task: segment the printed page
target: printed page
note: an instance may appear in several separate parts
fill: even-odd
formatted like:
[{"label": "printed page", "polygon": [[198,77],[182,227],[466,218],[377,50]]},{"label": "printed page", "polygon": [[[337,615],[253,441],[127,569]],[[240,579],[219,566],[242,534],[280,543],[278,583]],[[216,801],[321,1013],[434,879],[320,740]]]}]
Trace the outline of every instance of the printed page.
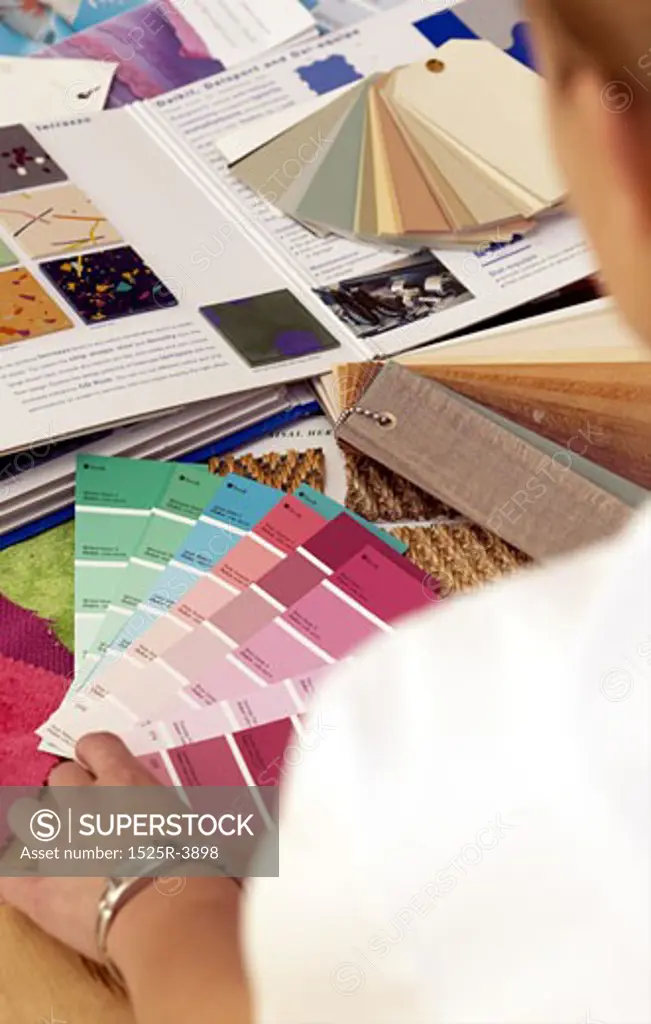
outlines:
[{"label": "printed page", "polygon": [[311,13],[315,20],[319,30],[323,34],[345,28],[379,13],[392,10],[409,0],[302,0],[303,4]]},{"label": "printed page", "polygon": [[314,18],[299,0],[203,0],[176,0],[176,6],[183,12],[183,16],[206,45],[212,57],[221,61],[226,68],[299,37],[313,35],[317,32]]},{"label": "printed page", "polygon": [[[0,128],[0,394],[3,412],[2,449],[15,450],[97,426],[220,395],[311,376],[360,352],[333,316],[331,330],[309,310],[320,303],[308,290],[292,289],[268,246],[252,244],[248,224],[227,205],[219,206],[196,174],[190,177],[126,109],[93,117],[33,126]],[[252,306],[239,301],[253,295],[259,296]]]},{"label": "printed page", "polygon": [[[119,64],[106,106],[113,108],[152,98],[210,76],[293,40],[317,36],[318,30],[310,12],[297,0],[161,0],[155,3],[136,0],[83,0],[80,17],[62,33],[56,31],[45,49],[34,55],[45,59],[80,58]],[[0,3],[0,52],[3,52],[3,9]],[[83,109],[75,105],[73,113],[84,113]]]},{"label": "printed page", "polygon": [[0,57],[0,125],[12,125],[19,121],[23,123],[40,119],[66,117],[73,105],[76,114],[89,114],[103,110],[108,96],[117,65],[108,61],[59,60],[38,63],[22,58],[12,58]]},{"label": "printed page", "polygon": [[[424,22],[426,15],[448,8],[448,3],[411,0],[398,8],[311,43],[286,49],[283,53],[241,65],[237,69],[154,100],[139,108],[153,118],[191,174],[208,169],[225,200],[246,217],[261,243],[271,243],[290,274],[307,286],[320,304],[325,324],[333,317],[372,355],[389,355],[430,342],[587,276],[596,269],[577,221],[564,214],[547,217],[531,235],[506,239],[474,251],[468,249],[422,250],[416,253],[368,245],[333,235],[317,235],[271,206],[275,188],[283,189],[311,166],[317,152],[329,144],[327,138],[314,138],[313,149],[284,162],[259,195],[234,179],[218,149],[218,139],[268,116],[333,93],[370,74],[430,57],[435,51]],[[503,27],[497,18],[496,37],[503,39]]]},{"label": "printed page", "polygon": [[361,21],[373,15],[397,7],[406,0],[304,0],[305,5],[311,12],[321,32],[336,31]]}]

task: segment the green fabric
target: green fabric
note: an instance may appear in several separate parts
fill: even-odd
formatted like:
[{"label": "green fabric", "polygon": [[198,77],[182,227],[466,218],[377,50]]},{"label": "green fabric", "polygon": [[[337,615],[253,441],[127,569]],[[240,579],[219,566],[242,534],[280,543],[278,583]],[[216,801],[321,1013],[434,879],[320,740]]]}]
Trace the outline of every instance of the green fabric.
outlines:
[{"label": "green fabric", "polygon": [[70,522],[8,549],[0,553],[0,591],[13,602],[34,611],[41,617],[52,621],[57,636],[65,646],[72,650],[74,645],[74,522]]}]

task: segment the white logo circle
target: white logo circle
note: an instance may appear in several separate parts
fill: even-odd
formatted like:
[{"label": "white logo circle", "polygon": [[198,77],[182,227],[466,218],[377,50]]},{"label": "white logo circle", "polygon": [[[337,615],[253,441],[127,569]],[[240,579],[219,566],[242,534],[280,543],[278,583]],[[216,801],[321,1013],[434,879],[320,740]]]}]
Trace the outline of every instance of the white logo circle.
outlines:
[{"label": "white logo circle", "polygon": [[43,809],[35,812],[30,820],[30,830],[34,838],[42,842],[50,842],[57,838],[61,830],[62,825],[59,816],[52,810]]},{"label": "white logo circle", "polygon": [[365,975],[363,970],[354,962],[341,962],[334,970],[331,975],[331,984],[335,991],[344,996],[348,996],[355,995],[365,985]]},{"label": "white logo circle", "polygon": [[601,692],[606,699],[612,702],[617,703],[625,701],[631,696],[634,691],[634,682],[631,673],[626,670],[619,668],[614,668],[605,673],[602,677],[600,683],[600,688]]},{"label": "white logo circle", "polygon": [[187,881],[186,877],[166,876],[162,876],[155,879],[154,884],[155,889],[163,896],[173,896],[180,895],[186,887]]},{"label": "white logo circle", "polygon": [[635,97],[634,91],[630,83],[622,81],[611,81],[603,88],[601,96],[602,104],[607,111],[617,114],[623,114],[628,112],[634,103]]}]

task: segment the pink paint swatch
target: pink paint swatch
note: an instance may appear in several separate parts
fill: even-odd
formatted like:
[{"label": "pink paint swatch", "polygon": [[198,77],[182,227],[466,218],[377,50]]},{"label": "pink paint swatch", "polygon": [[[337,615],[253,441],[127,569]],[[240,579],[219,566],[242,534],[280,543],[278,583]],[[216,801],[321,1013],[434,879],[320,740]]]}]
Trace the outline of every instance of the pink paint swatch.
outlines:
[{"label": "pink paint swatch", "polygon": [[[146,669],[139,670],[112,693],[150,730],[133,745],[138,752],[150,744],[170,749],[230,733],[254,723],[285,720],[305,710],[304,702],[285,681],[322,672],[401,616],[430,602],[431,592],[424,584],[424,574],[363,526],[344,514],[321,528],[265,574],[250,588],[238,594]],[[200,721],[191,708],[204,709],[205,720]],[[296,598],[288,608],[281,599]],[[283,544],[293,543],[285,530]],[[236,578],[229,567],[229,580]]]},{"label": "pink paint swatch", "polygon": [[[197,680],[179,690],[179,697],[209,707],[247,695],[253,690],[321,669],[351,654],[355,649],[381,631],[390,631],[393,623],[406,614],[426,607],[431,601],[426,575],[403,560],[393,558],[390,553],[368,544],[336,573],[324,579],[286,611],[279,613],[277,609],[272,620],[234,651],[227,650],[232,642],[226,643],[216,637],[204,638],[205,645],[195,661],[185,663],[184,670],[197,676],[203,662],[204,667]],[[174,681],[170,676],[170,685],[166,692],[171,693]]]},{"label": "pink paint swatch", "polygon": [[[182,656],[194,647],[194,625],[228,604],[253,582],[266,574],[292,551],[321,528],[326,520],[303,502],[293,496],[284,495],[270,511],[198,581],[190,591],[138,639],[129,651],[129,660],[122,659],[105,669],[101,677],[101,689],[94,692],[99,701],[110,694],[119,702],[140,715],[144,704],[150,705],[157,684],[163,696],[178,689],[178,684],[171,685],[169,674],[162,673],[146,675],[148,670],[155,667],[159,656],[174,645],[183,644]],[[150,716],[145,714],[144,720],[149,722]]]},{"label": "pink paint swatch", "polygon": [[206,706],[199,709],[192,709],[176,695],[167,707],[162,707],[160,720],[153,725],[136,727],[122,734],[122,738],[133,753],[139,755],[185,746],[288,718],[299,718],[304,715],[316,691],[327,676],[330,666],[302,676],[264,687],[256,687],[244,695],[218,701],[206,699]]},{"label": "pink paint swatch", "polygon": [[[380,630],[390,628],[391,623],[405,614],[426,607],[432,601],[426,586],[427,575],[404,561],[398,564],[389,556],[368,544],[358,555],[350,560],[343,569],[321,584],[227,658],[233,664],[239,663],[248,673],[252,673],[263,683],[271,683],[314,669],[327,662],[340,660]],[[215,666],[213,679],[220,674],[221,666]]]},{"label": "pink paint swatch", "polygon": [[[232,672],[215,682],[215,664],[223,666],[225,656],[265,628],[284,609],[297,603],[365,547],[382,552],[389,563],[408,576],[412,574],[420,586],[422,574],[378,537],[345,513],[324,526],[261,578],[250,588],[212,614],[202,625],[166,651],[155,671],[151,667],[141,684],[158,688],[162,696],[174,691],[176,674],[188,680],[190,694],[204,702],[230,696]],[[357,623],[357,632],[353,634],[356,625],[352,620],[345,630],[345,642],[333,646],[333,658],[337,657],[372,634],[364,623]],[[318,665],[314,658],[306,659],[302,651],[288,676],[311,670]],[[123,700],[137,713],[134,690],[127,696],[125,683]]]},{"label": "pink paint swatch", "polygon": [[168,785],[180,785],[184,787],[213,786],[277,786],[284,773],[284,762],[285,754],[295,735],[291,721],[285,720],[242,732],[235,737],[212,739],[160,754],[149,754],[140,758],[142,764],[158,781]]}]

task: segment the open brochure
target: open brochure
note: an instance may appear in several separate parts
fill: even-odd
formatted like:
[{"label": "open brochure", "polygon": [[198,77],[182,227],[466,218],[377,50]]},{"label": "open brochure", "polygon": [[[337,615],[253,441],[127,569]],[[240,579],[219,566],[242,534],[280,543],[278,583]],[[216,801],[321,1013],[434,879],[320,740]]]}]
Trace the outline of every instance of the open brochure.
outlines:
[{"label": "open brochure", "polygon": [[411,0],[406,5],[341,32],[257,60],[157,99],[93,117],[0,129],[0,259],[6,269],[0,271],[0,392],[3,450],[16,449],[120,419],[137,417],[176,405],[321,374],[332,364],[390,354],[419,346],[586,276],[594,267],[577,223],[566,215],[553,217],[531,236],[481,252],[458,251],[407,253],[316,234],[277,213],[266,201],[234,181],[216,145],[217,137],[263,117],[311,100],[377,70],[428,57],[433,51],[427,16],[442,5]]}]

